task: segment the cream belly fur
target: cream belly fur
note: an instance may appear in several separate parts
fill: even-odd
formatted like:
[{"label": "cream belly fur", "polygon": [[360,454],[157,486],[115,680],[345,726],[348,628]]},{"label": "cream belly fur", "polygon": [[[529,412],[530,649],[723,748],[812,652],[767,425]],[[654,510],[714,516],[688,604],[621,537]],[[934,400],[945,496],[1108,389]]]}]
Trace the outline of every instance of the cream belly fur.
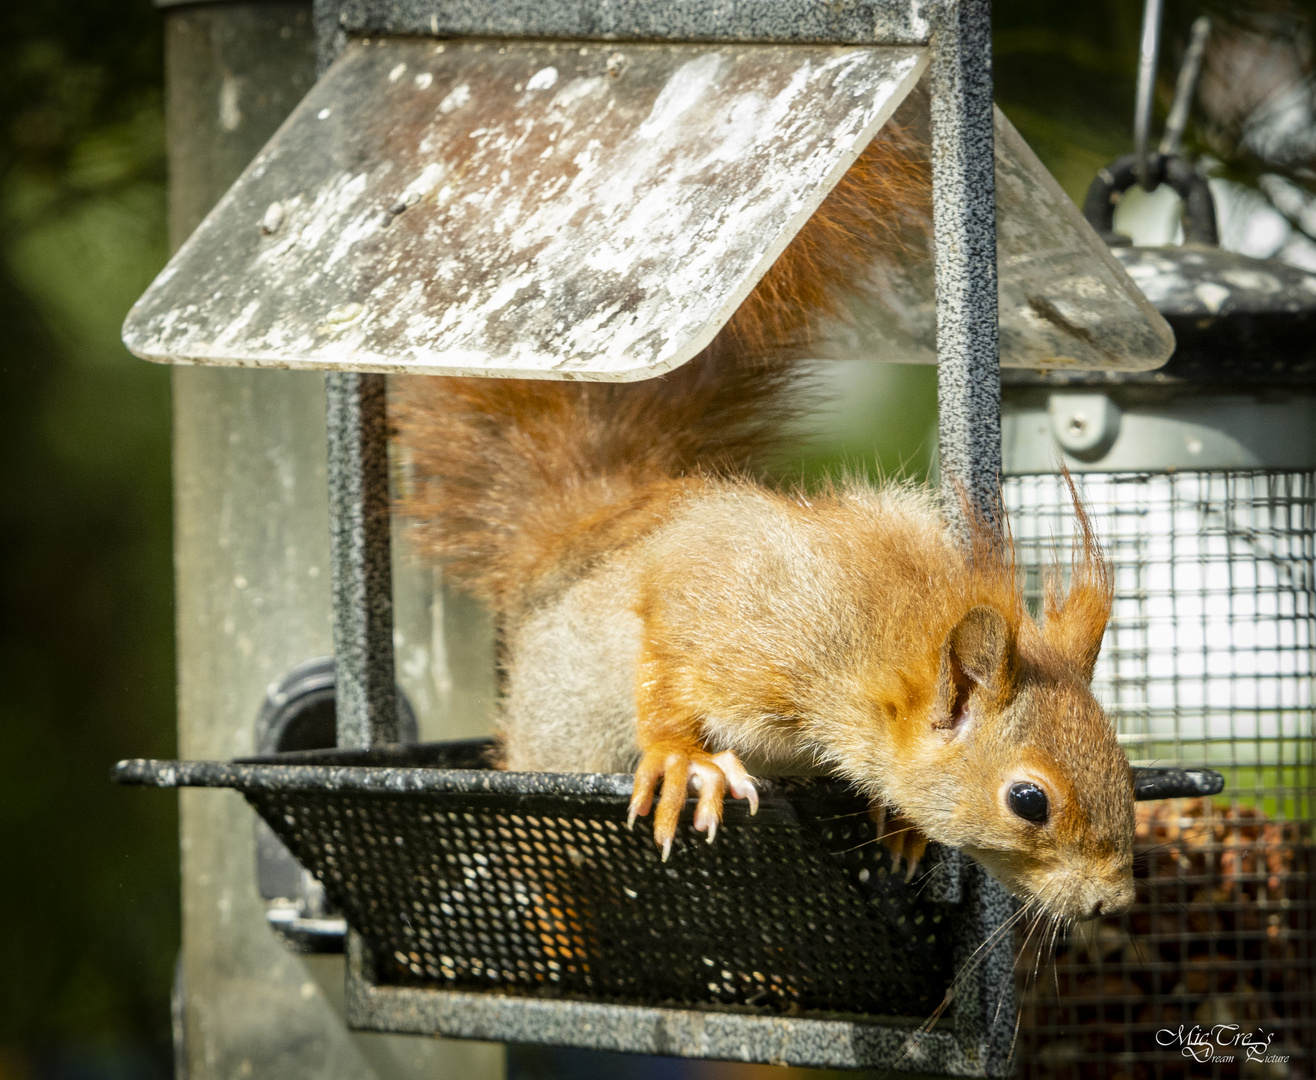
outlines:
[{"label": "cream belly fur", "polygon": [[636,660],[641,638],[641,621],[635,610],[639,577],[634,563],[616,563],[577,582],[547,604],[528,613],[508,635],[506,688],[501,721],[507,769],[559,772],[630,772],[639,756],[634,692]]}]

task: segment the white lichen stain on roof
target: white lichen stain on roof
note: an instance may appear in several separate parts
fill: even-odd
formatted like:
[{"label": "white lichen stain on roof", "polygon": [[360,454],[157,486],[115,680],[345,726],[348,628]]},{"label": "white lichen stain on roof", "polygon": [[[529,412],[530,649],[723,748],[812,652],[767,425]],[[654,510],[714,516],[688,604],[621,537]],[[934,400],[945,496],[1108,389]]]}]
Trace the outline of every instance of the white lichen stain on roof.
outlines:
[{"label": "white lichen stain on roof", "polygon": [[525,85],[526,90],[536,91],[549,89],[555,85],[558,79],[558,70],[552,66],[548,66],[539,70],[529,79]]},{"label": "white lichen stain on roof", "polygon": [[448,114],[468,103],[471,97],[471,92],[469,86],[465,84],[460,84],[451,91],[438,105],[441,114]]},{"label": "white lichen stain on roof", "polygon": [[1196,285],[1193,289],[1193,293],[1210,314],[1217,314],[1231,294],[1229,289],[1215,282],[1204,282]]}]

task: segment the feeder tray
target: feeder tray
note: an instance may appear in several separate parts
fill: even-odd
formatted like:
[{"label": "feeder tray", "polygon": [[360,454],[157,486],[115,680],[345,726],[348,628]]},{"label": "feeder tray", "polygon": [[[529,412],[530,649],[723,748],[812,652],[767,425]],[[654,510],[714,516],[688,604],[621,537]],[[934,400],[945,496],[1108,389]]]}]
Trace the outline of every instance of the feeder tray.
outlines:
[{"label": "feeder tray", "polygon": [[[877,839],[866,800],[838,780],[764,779],[758,815],[729,802],[723,828],[711,846],[687,826],[664,864],[644,822],[632,832],[624,827],[632,782],[630,775],[517,773],[490,769],[488,740],[352,750],[328,749],[224,762],[125,761],[115,769],[119,782],[171,787],[230,787],[239,790],[323,887],[359,937],[350,955],[348,1021],[356,1028],[834,1067],[888,1066],[954,1075],[996,1075],[989,1047],[1011,1033],[990,1031],[995,1002],[975,968],[961,981],[945,1022],[924,1035],[918,1031],[988,932],[1009,917],[1011,901],[973,863],[951,850],[930,846],[912,888]],[[1148,797],[1219,791],[1218,774],[1145,769],[1137,788]]]}]

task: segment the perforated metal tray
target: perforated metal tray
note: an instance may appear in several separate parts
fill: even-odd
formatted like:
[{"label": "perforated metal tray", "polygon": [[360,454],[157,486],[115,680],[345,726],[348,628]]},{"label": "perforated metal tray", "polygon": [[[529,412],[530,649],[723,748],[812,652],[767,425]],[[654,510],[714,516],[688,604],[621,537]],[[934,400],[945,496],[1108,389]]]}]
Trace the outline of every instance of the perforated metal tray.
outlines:
[{"label": "perforated metal tray", "polygon": [[[955,1075],[1004,1076],[1013,1024],[1012,941],[973,955],[1012,910],[1012,900],[970,860],[933,845],[909,884],[880,845],[865,801],[837,781],[764,780],[758,816],[732,802],[714,845],[687,828],[663,864],[645,822],[624,828],[632,778],[625,775],[513,773],[488,768],[488,742],[472,741],[355,751],[312,751],[226,763],[125,761],[115,769],[119,782],[163,786],[231,787],[241,791],[299,860],[317,876],[358,937],[349,949],[348,1020],[358,1028],[832,1067],[883,1067]],[[943,1020],[929,1031],[919,1030],[964,970]]]},{"label": "perforated metal tray", "polygon": [[834,1067],[888,1067],[957,1075],[1001,1075],[1013,1025],[1009,941],[965,980],[940,1025],[923,1037],[910,1038],[940,1003],[954,973],[1010,911],[1011,900],[967,859],[933,847],[909,886],[875,839],[866,804],[842,785],[825,780],[764,782],[758,816],[733,803],[714,845],[691,831],[680,834],[666,865],[652,842],[648,821],[624,828],[632,778],[622,775],[507,773],[486,767],[487,744],[478,741],[354,751],[315,751],[235,762],[122,761],[115,771],[119,782],[165,786],[231,787],[240,790],[326,890],[358,936],[350,950],[349,1023],[362,1028]]}]

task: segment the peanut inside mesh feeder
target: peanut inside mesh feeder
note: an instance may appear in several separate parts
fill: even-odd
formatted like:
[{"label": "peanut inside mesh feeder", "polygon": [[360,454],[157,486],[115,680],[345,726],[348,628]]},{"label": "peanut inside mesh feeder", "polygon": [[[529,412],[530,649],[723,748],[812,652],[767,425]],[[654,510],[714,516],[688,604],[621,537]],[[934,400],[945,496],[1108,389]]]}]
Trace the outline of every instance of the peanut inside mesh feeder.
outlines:
[{"label": "peanut inside mesh feeder", "polygon": [[[848,357],[888,341],[891,321],[924,352],[934,334],[940,377],[942,478],[985,507],[1000,473],[997,224],[1001,220],[1011,318],[1051,334],[1041,352],[1081,367],[1142,370],[1160,364],[1172,344],[1166,328],[1013,136],[994,155],[989,10],[983,2],[738,3],[731,12],[708,4],[443,5],[418,3],[344,5],[345,47],[324,31],[320,46],[339,57],[131,311],[123,338],[138,356],[166,363],[326,369],[338,751],[279,761],[123,763],[121,781],[239,788],[331,894],[355,931],[348,974],[349,1021],[354,1027],[809,1065],[1003,1076],[1014,1022],[1010,942],[999,937],[958,984],[945,1018],[926,1038],[910,1039],[963,965],[1011,911],[1005,891],[966,859],[941,851],[918,888],[890,873],[861,803],[827,782],[774,783],[753,823],[734,805],[716,845],[683,843],[665,867],[646,838],[623,829],[630,777],[501,773],[474,767],[467,747],[399,747],[394,674],[384,373],[628,381],[680,366],[708,343],[872,138],[925,77],[934,223],[931,259],[884,317],[855,314],[856,334],[820,341],[821,354]],[[1087,265],[1091,287],[1061,296],[1074,279],[1053,269]],[[1009,333],[1007,360],[1036,364],[1032,354]],[[1091,349],[1093,336],[1108,333],[1118,348]]]}]

